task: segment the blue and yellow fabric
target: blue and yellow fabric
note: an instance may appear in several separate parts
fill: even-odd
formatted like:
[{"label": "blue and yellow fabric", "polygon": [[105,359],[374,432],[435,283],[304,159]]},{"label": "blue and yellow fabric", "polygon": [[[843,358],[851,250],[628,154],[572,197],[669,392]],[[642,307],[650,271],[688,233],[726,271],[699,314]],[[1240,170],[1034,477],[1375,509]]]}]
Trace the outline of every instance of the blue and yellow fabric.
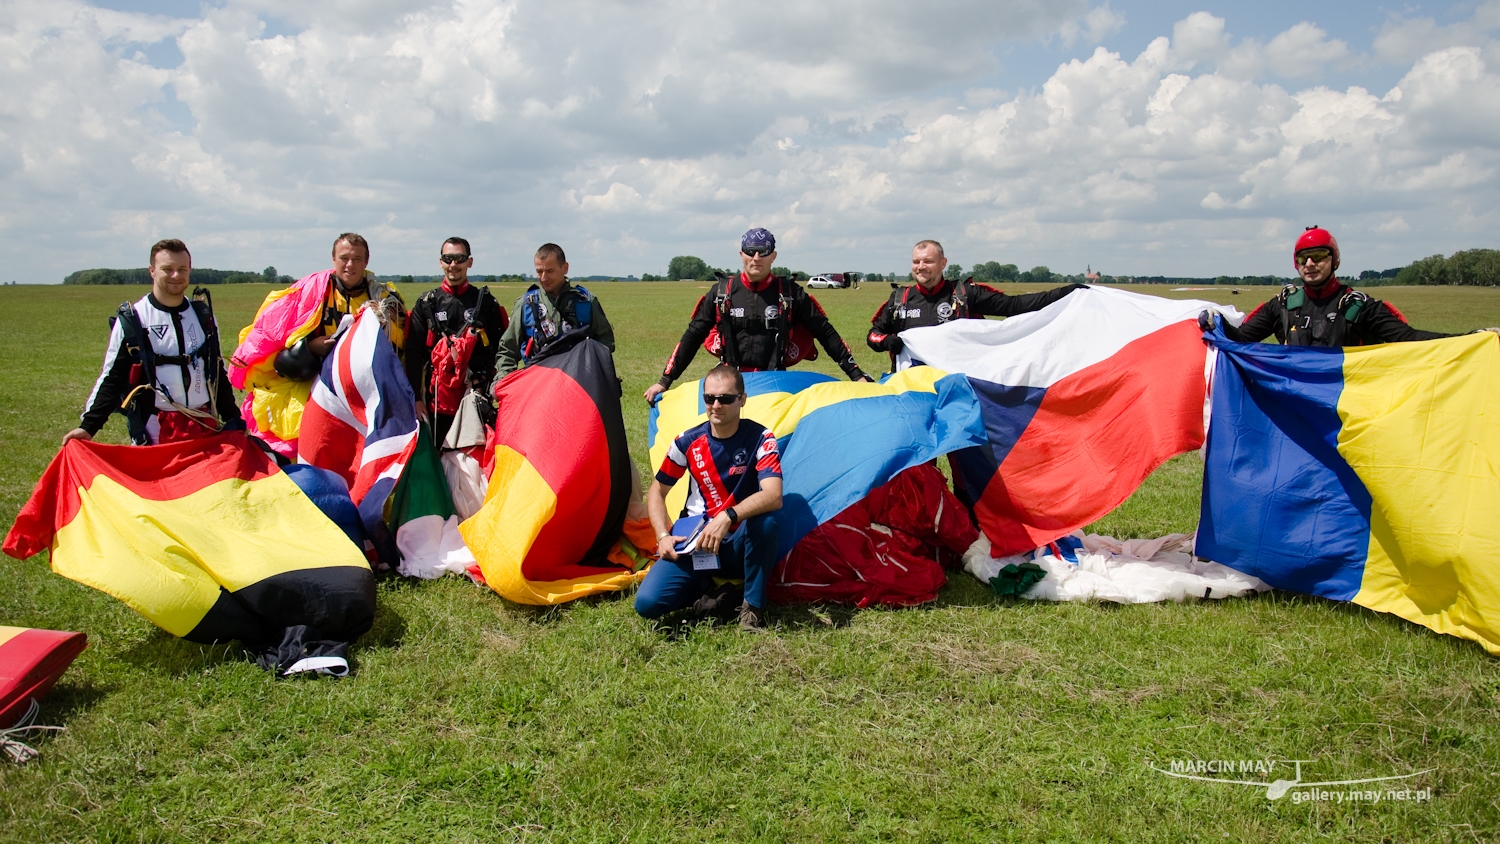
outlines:
[{"label": "blue and yellow fabric", "polygon": [[[773,430],[778,440],[783,470],[783,506],[777,517],[780,540],[779,556],[784,556],[799,539],[905,469],[959,449],[987,442],[977,399],[966,377],[927,367],[914,367],[878,383],[840,381],[822,373],[794,372],[745,373],[747,403],[741,414]],[[686,382],[663,395],[651,412],[648,423],[651,468],[659,467],[673,438],[707,419],[701,380]],[[677,484],[666,498],[669,514],[679,513],[686,499],[686,484]]]},{"label": "blue and yellow fabric", "polygon": [[1215,368],[1197,554],[1255,576],[1279,588],[1349,601],[1481,644],[1489,653],[1500,654],[1500,344],[1491,332],[1439,340],[1343,349],[1302,348],[1232,343],[1218,331],[1204,336],[1219,352]]}]

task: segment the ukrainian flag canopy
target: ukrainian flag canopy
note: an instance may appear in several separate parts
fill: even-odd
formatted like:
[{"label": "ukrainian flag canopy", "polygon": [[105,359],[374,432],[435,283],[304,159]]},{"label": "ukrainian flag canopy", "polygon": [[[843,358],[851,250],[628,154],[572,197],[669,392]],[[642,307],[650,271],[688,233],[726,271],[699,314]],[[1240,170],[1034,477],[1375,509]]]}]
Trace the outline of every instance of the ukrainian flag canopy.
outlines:
[{"label": "ukrainian flag canopy", "polygon": [[1302,348],[1231,343],[1218,331],[1204,336],[1217,350],[1197,553],[1283,588],[1355,603],[1480,643],[1489,652],[1500,655],[1500,343],[1489,333],[1438,340],[1345,349]]}]

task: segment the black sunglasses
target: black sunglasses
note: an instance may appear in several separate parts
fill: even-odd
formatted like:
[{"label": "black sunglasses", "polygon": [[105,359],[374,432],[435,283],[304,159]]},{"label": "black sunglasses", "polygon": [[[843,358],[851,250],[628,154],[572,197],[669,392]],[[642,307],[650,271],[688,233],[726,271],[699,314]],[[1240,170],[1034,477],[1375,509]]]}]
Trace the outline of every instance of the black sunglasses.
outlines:
[{"label": "black sunglasses", "polygon": [[465,254],[450,254],[446,253],[441,255],[441,261],[446,264],[451,264],[462,263],[469,260],[470,256]]},{"label": "black sunglasses", "polygon": [[775,250],[770,247],[752,247],[741,249],[744,254],[754,257],[761,257],[770,255]]},{"label": "black sunglasses", "polygon": [[741,394],[731,394],[717,395],[704,393],[703,398],[705,406],[716,404],[726,406],[734,404],[739,400]]}]

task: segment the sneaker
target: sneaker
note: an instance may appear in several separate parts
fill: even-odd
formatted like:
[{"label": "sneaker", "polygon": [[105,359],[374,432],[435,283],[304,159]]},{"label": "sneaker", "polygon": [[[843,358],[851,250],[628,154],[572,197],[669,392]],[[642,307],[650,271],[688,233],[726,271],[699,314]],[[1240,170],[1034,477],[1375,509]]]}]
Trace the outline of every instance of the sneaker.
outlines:
[{"label": "sneaker", "polygon": [[695,620],[713,618],[721,622],[726,622],[733,618],[738,606],[743,600],[743,590],[741,586],[731,583],[726,583],[716,588],[697,599],[688,609],[688,618]]},{"label": "sneaker", "polygon": [[741,630],[758,633],[767,631],[766,620],[764,610],[752,606],[747,603],[742,603],[739,608],[739,625]]}]

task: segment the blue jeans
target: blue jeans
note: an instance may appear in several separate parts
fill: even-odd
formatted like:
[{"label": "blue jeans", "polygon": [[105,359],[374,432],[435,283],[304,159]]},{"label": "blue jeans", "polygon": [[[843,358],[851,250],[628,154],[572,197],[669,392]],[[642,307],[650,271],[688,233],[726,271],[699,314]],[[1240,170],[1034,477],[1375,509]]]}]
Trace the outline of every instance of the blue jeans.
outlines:
[{"label": "blue jeans", "polygon": [[753,607],[764,608],[766,585],[776,561],[779,528],[769,514],[761,514],[742,521],[720,546],[718,571],[693,571],[691,554],[680,555],[677,561],[662,559],[653,564],[636,594],[635,609],[643,617],[654,619],[689,606],[713,588],[714,578],[743,579],[745,600]]}]

